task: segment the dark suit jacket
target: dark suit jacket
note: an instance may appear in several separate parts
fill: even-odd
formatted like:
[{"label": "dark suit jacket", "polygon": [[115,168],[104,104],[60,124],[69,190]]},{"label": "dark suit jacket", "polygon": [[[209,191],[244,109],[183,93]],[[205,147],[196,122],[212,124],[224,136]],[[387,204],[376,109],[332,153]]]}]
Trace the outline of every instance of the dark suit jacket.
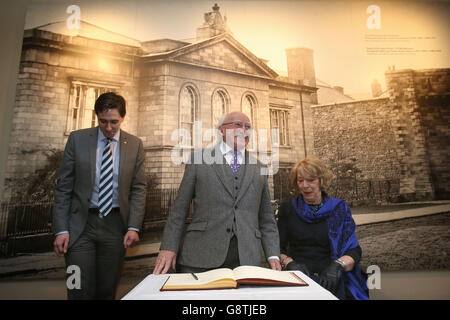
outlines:
[{"label": "dark suit jacket", "polygon": [[[95,181],[96,153],[98,134],[99,127],[73,131],[69,137],[64,151],[64,155],[59,170],[57,184],[54,194],[53,223],[53,233],[68,230],[70,235],[69,247],[76,241],[84,229],[87,220],[90,201]],[[126,228],[131,227],[141,229],[145,212],[146,182],[144,171],[144,162],[145,158],[142,141],[138,138],[121,130],[120,135],[119,186],[119,193],[120,213]]]},{"label": "dark suit jacket", "polygon": [[[241,265],[261,265],[261,244],[266,256],[279,256],[279,236],[271,204],[267,176],[261,174],[262,164],[254,159],[249,164],[249,156],[246,152],[245,173],[236,200],[233,194],[232,186],[226,183],[225,170],[227,165],[217,146],[214,150],[208,149],[204,152],[214,155],[219,153],[225,166],[221,164],[193,163],[194,155],[191,159],[191,164],[186,164],[184,175],[180,186],[178,195],[165,227],[161,248],[176,251],[180,250],[177,262],[186,266],[206,268],[214,268],[219,266],[223,263],[229,246],[230,234],[234,218],[236,227],[235,234],[238,240],[239,257]],[[194,203],[194,212],[192,221],[187,228],[182,247],[180,249],[185,220],[192,199]]]}]

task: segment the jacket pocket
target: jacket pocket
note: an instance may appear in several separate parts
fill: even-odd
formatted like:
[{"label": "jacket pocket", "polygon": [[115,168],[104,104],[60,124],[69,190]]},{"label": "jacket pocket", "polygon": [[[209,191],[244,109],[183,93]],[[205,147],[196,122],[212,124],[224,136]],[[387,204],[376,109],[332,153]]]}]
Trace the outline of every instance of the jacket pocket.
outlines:
[{"label": "jacket pocket", "polygon": [[202,231],[206,230],[207,222],[196,222],[192,223],[192,222],[188,225],[187,230],[188,231]]},{"label": "jacket pocket", "polygon": [[260,231],[259,230],[255,230],[255,234],[256,238],[261,239],[262,236]]}]

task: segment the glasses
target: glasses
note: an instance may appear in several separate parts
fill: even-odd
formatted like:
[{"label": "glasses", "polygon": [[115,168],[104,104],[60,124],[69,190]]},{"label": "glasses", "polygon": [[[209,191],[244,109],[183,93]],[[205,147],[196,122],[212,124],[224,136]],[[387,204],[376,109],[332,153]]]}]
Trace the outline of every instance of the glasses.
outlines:
[{"label": "glasses", "polygon": [[245,124],[240,121],[236,121],[232,122],[224,123],[221,125],[231,125],[236,128],[244,128],[246,130],[251,130],[252,128],[251,124],[247,123],[245,123]]}]

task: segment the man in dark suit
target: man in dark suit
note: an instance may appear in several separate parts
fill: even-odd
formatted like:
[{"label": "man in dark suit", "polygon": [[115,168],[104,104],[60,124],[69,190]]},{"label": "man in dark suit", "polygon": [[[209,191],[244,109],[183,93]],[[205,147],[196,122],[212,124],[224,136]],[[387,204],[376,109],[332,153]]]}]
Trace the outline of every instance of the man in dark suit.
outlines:
[{"label": "man in dark suit", "polygon": [[[224,116],[219,128],[222,141],[212,149],[205,149],[201,155],[194,154],[186,167],[177,198],[166,223],[160,249],[153,274],[167,273],[171,268],[181,272],[202,272],[216,268],[234,268],[240,265],[261,265],[261,244],[272,270],[281,270],[279,259],[279,238],[270,199],[267,176],[261,174],[263,165],[250,155],[245,149],[249,141],[250,121],[246,115],[240,112],[233,112]],[[184,223],[192,199],[194,203],[194,213],[192,219],[183,237]]]},{"label": "man in dark suit", "polygon": [[53,230],[55,234],[54,249],[58,255],[65,254],[66,266],[78,266],[81,276],[81,288],[68,288],[68,299],[114,299],[125,249],[132,246],[139,241],[139,233],[144,216],[146,185],[144,170],[144,154],[142,140],[119,129],[126,113],[126,104],[123,97],[112,92],[108,92],[99,96],[95,104],[95,111],[97,115],[99,127],[84,129],[72,132],[69,137],[64,151],[64,155],[59,169],[57,185],[54,193]]}]

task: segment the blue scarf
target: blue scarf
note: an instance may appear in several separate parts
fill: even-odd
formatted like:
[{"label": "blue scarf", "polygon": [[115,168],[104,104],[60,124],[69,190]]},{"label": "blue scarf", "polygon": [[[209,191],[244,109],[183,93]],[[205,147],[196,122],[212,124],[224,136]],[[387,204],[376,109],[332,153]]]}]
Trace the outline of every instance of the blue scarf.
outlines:
[{"label": "blue scarf", "polygon": [[[323,193],[322,207],[314,213],[310,208],[301,195],[292,200],[293,207],[298,216],[304,221],[308,223],[316,223],[326,218],[328,226],[328,234],[331,245],[331,259],[335,260],[341,257],[350,249],[358,246],[358,241],[355,232],[356,226],[351,215],[350,209],[344,200],[335,198],[330,198]],[[356,300],[367,300],[369,298],[366,292],[367,288],[367,284],[362,275],[361,270],[356,263],[354,267],[350,272],[344,272],[344,282],[346,287],[351,293]]]}]

